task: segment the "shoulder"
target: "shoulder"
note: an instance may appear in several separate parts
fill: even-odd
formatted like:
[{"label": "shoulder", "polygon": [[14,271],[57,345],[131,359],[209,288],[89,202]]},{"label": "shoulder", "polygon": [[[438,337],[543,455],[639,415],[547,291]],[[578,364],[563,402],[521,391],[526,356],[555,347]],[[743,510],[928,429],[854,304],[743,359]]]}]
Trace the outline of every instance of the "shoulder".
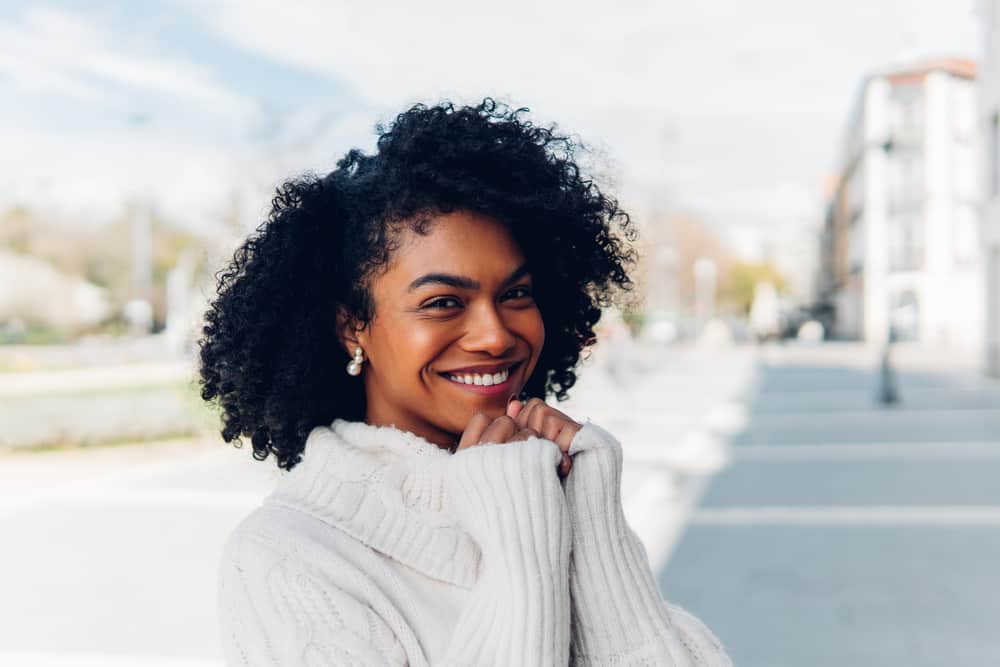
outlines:
[{"label": "shoulder", "polygon": [[367,578],[363,564],[348,556],[350,540],[333,529],[321,530],[317,520],[303,513],[266,504],[244,519],[231,534],[224,549],[219,575],[219,607],[224,646],[229,662],[235,664],[295,664],[307,654],[315,653],[327,656],[333,665],[351,661],[362,664],[400,664],[405,662],[405,654],[390,623],[374,609],[361,583]]},{"label": "shoulder", "polygon": [[378,561],[378,556],[364,545],[337,528],[299,509],[266,502],[243,519],[230,534],[223,549],[221,566],[262,577],[276,569],[306,573],[311,576],[326,579],[347,579],[364,574],[371,564]]}]

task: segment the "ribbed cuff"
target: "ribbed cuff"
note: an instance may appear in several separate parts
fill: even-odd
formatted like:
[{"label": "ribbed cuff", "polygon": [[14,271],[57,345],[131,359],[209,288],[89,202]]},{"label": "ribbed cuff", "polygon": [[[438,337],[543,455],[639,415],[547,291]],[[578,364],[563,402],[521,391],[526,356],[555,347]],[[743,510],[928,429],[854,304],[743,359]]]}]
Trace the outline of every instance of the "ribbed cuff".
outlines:
[{"label": "ribbed cuff", "polygon": [[570,585],[572,605],[572,650],[575,664],[590,665],[616,664],[679,665],[728,664],[709,660],[703,653],[696,638],[687,636],[675,623],[675,618],[660,594],[643,545],[627,523],[621,505],[622,448],[614,437],[596,425],[588,423],[577,433],[570,450],[573,460],[572,471],[565,481],[565,491],[573,528],[573,540],[570,569]]},{"label": "ribbed cuff", "polygon": [[536,438],[523,442],[478,446],[456,453],[448,464],[448,505],[481,549],[480,567],[470,606],[464,611],[455,629],[453,644],[448,650],[449,664],[492,665],[566,665],[569,658],[569,556],[571,540],[568,506],[556,472],[562,454],[554,443]]}]

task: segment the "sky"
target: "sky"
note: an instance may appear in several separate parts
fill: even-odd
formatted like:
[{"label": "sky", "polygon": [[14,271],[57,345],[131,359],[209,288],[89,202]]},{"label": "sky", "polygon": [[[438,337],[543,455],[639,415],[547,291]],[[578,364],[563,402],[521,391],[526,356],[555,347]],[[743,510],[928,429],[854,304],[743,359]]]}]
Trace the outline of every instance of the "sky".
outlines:
[{"label": "sky", "polygon": [[941,55],[979,58],[982,40],[976,0],[852,0],[844,3],[825,0],[548,2],[513,0],[489,4],[464,1],[382,2],[293,1],[59,2],[4,0],[0,12],[0,209],[21,204],[75,223],[111,219],[132,202],[152,205],[169,219],[194,228],[208,228],[235,208],[254,227],[277,183],[305,171],[327,172],[350,147],[373,148],[375,122],[385,121],[414,102],[474,102],[488,95],[531,110],[533,119],[580,137],[592,150],[588,166],[630,208],[640,213],[666,208],[696,212],[737,246],[749,244],[765,230],[821,218],[823,181],[831,173],[855,94],[866,75]]}]

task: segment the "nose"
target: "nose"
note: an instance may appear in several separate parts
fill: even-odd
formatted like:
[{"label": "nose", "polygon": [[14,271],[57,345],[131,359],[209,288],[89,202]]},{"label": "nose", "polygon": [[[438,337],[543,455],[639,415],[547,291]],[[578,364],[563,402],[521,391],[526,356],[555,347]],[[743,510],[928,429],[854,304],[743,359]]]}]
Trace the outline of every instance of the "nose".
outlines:
[{"label": "nose", "polygon": [[461,347],[465,350],[471,352],[485,352],[493,356],[502,356],[512,350],[516,343],[516,338],[504,321],[494,304],[485,304],[474,309],[469,318],[469,323],[466,333],[461,342]]}]

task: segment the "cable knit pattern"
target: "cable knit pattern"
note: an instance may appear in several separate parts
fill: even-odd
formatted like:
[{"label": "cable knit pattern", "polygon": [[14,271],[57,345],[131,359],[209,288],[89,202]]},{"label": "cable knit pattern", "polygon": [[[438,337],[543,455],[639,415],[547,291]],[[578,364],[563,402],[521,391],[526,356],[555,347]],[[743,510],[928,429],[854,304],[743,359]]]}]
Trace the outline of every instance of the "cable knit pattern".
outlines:
[{"label": "cable knit pattern", "polygon": [[321,667],[331,665],[519,665],[613,664],[632,665],[729,665],[716,640],[696,619],[660,599],[642,547],[625,523],[620,508],[620,450],[613,438],[588,423],[573,442],[574,469],[563,487],[555,472],[561,456],[556,444],[536,437],[525,442],[479,446],[451,454],[414,435],[389,428],[339,421],[311,432],[302,462],[282,478],[273,494],[238,527],[227,543],[220,576],[220,613],[227,664]]}]

